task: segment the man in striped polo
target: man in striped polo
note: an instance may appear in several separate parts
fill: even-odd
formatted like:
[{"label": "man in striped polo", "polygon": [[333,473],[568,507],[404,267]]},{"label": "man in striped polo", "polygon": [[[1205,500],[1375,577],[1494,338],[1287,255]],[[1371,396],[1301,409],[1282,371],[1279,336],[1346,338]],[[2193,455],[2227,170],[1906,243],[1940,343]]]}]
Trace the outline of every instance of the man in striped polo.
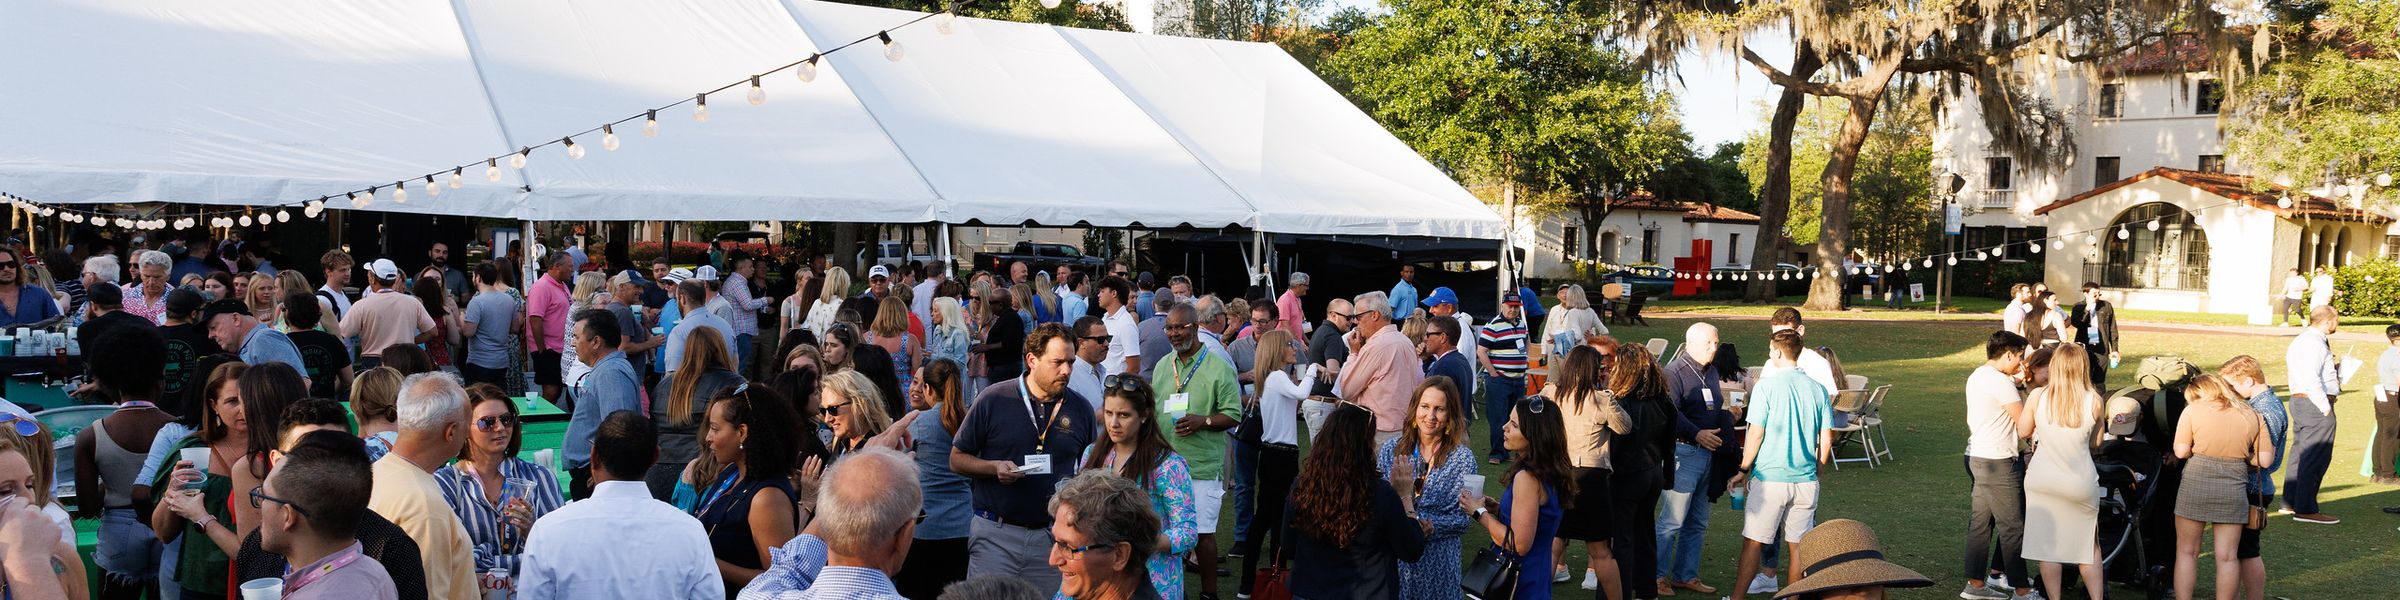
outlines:
[{"label": "man in striped polo", "polygon": [[1527,328],[1521,316],[1521,295],[1509,294],[1503,302],[1499,316],[1479,328],[1477,334],[1477,353],[1484,372],[1483,388],[1492,443],[1489,452],[1489,460],[1495,465],[1507,460],[1507,453],[1501,446],[1501,428],[1513,406],[1526,395],[1527,351]]}]

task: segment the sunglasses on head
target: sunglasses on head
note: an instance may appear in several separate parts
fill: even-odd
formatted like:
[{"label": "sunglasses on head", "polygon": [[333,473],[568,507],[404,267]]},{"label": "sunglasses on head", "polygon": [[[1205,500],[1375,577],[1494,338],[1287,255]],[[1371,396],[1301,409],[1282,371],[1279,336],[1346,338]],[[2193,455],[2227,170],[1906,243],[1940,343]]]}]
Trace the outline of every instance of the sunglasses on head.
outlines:
[{"label": "sunglasses on head", "polygon": [[1148,383],[1137,375],[1129,374],[1109,375],[1104,381],[1104,388],[1136,393],[1146,391]]},{"label": "sunglasses on head", "polygon": [[475,424],[478,429],[489,431],[507,427],[514,427],[517,423],[517,417],[502,415],[498,416],[483,417],[476,419]]},{"label": "sunglasses on head", "polygon": [[1528,413],[1535,414],[1541,414],[1545,412],[1550,402],[1544,397],[1537,396],[1527,398],[1519,403]]},{"label": "sunglasses on head", "polygon": [[29,437],[40,433],[40,425],[38,421],[31,417],[14,413],[0,414],[0,423],[13,423],[13,428],[16,434],[21,437]]}]

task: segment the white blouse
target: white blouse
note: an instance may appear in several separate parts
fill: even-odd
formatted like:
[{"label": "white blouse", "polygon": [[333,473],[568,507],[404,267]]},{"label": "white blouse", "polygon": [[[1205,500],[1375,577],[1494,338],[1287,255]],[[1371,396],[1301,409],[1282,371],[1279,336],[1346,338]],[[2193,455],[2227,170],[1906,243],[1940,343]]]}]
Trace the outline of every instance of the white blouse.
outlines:
[{"label": "white blouse", "polygon": [[1300,402],[1308,398],[1318,374],[1319,365],[1308,365],[1296,371],[1286,371],[1269,376],[1260,395],[1261,415],[1263,426],[1260,439],[1266,443],[1289,445],[1297,445],[1298,415]]}]

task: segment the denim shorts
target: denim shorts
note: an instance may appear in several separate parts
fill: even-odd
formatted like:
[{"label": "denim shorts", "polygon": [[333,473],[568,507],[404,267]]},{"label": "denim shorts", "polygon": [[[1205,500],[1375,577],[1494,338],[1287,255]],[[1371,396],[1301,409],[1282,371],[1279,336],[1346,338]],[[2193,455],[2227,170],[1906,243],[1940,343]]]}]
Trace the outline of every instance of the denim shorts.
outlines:
[{"label": "denim shorts", "polygon": [[97,541],[94,562],[111,576],[122,582],[141,582],[155,576],[160,557],[160,544],[147,523],[137,517],[135,509],[127,508],[105,509]]}]

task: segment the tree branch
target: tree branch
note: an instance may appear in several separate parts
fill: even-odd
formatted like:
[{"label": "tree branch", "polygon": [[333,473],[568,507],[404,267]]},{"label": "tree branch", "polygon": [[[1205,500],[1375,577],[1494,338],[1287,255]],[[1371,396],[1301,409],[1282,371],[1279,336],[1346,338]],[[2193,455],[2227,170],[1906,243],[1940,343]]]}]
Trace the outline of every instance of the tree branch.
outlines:
[{"label": "tree branch", "polygon": [[1765,61],[1747,46],[1743,45],[1740,51],[1741,58],[1752,65],[1772,82],[1780,86],[1807,94],[1819,96],[1848,96],[1844,91],[1833,85],[1814,82],[1792,76],[1781,71]]}]

